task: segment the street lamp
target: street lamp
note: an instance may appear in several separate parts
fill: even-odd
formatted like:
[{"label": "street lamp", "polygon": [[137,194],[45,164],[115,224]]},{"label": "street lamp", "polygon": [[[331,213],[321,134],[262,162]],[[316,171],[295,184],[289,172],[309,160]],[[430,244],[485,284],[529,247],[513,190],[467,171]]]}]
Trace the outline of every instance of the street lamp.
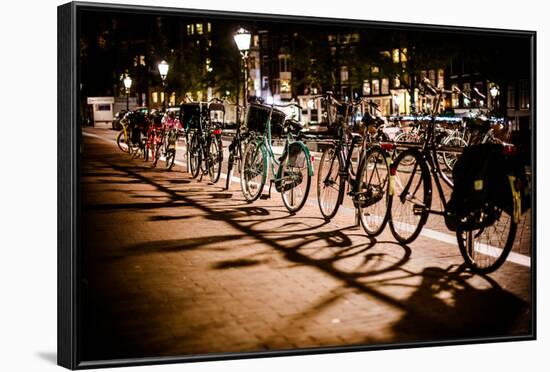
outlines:
[{"label": "street lamp", "polygon": [[123,79],[124,87],[125,85],[126,101],[126,111],[129,111],[129,97],[130,89],[132,85],[132,80],[129,75],[125,75],[127,76]]},{"label": "street lamp", "polygon": [[168,72],[169,68],[169,64],[164,60],[162,60],[158,65],[158,69],[162,80],[163,88],[163,93],[164,97],[163,102],[163,111],[166,111],[166,79]]},{"label": "street lamp", "polygon": [[[239,30],[237,30],[233,37],[239,51],[241,53],[242,61],[244,68],[244,90],[243,94],[244,104],[246,106],[248,99],[248,52],[250,49],[251,36],[252,36],[250,32],[241,27]],[[237,124],[238,122],[238,110],[237,108]]]}]

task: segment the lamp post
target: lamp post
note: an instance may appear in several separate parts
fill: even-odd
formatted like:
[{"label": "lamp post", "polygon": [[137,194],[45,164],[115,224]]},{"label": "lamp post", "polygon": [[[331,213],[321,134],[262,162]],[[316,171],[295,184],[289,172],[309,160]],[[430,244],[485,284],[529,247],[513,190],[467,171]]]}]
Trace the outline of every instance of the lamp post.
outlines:
[{"label": "lamp post", "polygon": [[169,68],[169,64],[164,60],[162,60],[158,65],[158,69],[162,80],[163,90],[163,111],[166,111],[166,79],[168,72]]},{"label": "lamp post", "polygon": [[[250,50],[251,34],[250,32],[241,27],[234,35],[234,40],[241,55],[241,59],[243,64],[244,74],[244,90],[243,94],[244,106],[246,106],[248,99],[248,51]],[[238,114],[239,111],[237,106],[237,124],[239,123],[239,119]]]},{"label": "lamp post", "polygon": [[129,75],[125,75],[127,76],[123,79],[124,87],[125,87],[126,99],[126,111],[129,111],[129,95],[132,84],[132,80]]}]

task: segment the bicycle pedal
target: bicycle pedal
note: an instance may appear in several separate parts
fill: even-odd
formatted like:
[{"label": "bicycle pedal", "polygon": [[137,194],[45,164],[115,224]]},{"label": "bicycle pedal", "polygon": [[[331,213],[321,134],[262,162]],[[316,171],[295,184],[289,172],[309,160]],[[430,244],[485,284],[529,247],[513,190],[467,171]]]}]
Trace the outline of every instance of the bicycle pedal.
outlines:
[{"label": "bicycle pedal", "polygon": [[416,215],[422,215],[425,210],[425,207],[421,205],[415,204],[413,207],[413,214]]},{"label": "bicycle pedal", "polygon": [[269,194],[262,194],[261,196],[260,194],[260,199],[265,200],[269,199],[270,195],[269,197]]}]

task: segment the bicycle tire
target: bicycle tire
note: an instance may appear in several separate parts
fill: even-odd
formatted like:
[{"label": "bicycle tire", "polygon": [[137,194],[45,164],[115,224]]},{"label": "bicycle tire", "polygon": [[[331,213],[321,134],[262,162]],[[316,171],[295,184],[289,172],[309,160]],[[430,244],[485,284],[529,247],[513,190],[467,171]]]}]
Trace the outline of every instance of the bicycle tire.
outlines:
[{"label": "bicycle tire", "polygon": [[[392,234],[397,241],[402,244],[408,244],[414,241],[420,233],[428,218],[432,200],[431,189],[431,182],[430,173],[427,165],[423,160],[421,154],[416,150],[410,149],[404,151],[399,154],[392,165],[392,172],[394,175],[394,187],[393,198],[390,209],[390,216],[389,223]],[[404,193],[405,189],[410,182],[409,190],[413,189],[413,193]],[[417,195],[421,185],[423,189],[421,193]],[[414,211],[416,207],[420,209],[419,213]]]},{"label": "bicycle tire", "polygon": [[130,147],[126,134],[126,132],[123,128],[117,135],[116,139],[117,145],[121,151],[126,153],[130,153]]},{"label": "bicycle tire", "polygon": [[[240,176],[241,182],[241,190],[245,199],[249,202],[252,202],[256,200],[260,197],[266,181],[268,168],[267,157],[262,145],[251,141],[247,146],[242,163],[242,168]],[[251,175],[260,176],[259,182],[257,182],[255,194],[250,192],[251,187],[249,180]],[[252,172],[252,166],[251,161],[254,161],[259,167],[259,169]],[[261,160],[257,161],[259,153]]]},{"label": "bicycle tire", "polygon": [[189,148],[189,158],[190,172],[192,177],[195,178],[197,177],[199,173],[202,160],[200,147],[197,142],[197,137],[195,133],[191,138]]},{"label": "bicycle tire", "polygon": [[[464,231],[458,223],[456,233],[459,249],[467,267],[476,273],[485,274],[493,272],[502,266],[512,250],[517,229],[517,221],[503,210],[497,207],[494,207],[498,216],[495,222],[490,226],[485,227],[476,231]],[[488,242],[480,242],[483,238],[482,235],[487,235]],[[473,242],[472,238],[479,238],[477,242]],[[495,231],[490,237],[488,236],[491,231]],[[515,187],[510,184],[509,187]],[[521,209],[521,206],[516,207]]]},{"label": "bicycle tire", "polygon": [[[389,219],[390,211],[392,203],[392,179],[390,175],[390,165],[389,156],[378,146],[374,146],[369,149],[361,160],[355,185],[355,195],[360,199],[355,201],[356,206],[358,210],[361,224],[366,234],[372,237],[378,236],[384,229]],[[370,162],[371,158],[373,161],[373,167],[372,174],[368,174]],[[384,169],[380,170],[378,164],[380,160]],[[360,196],[366,191],[365,200]],[[382,213],[378,208],[385,208]],[[373,200],[379,199],[373,202]]]},{"label": "bicycle tire", "polygon": [[[333,146],[324,151],[321,157],[318,170],[317,183],[317,199],[320,211],[323,216],[326,220],[332,219],[336,214],[342,201],[345,187],[345,182],[340,175],[340,160],[335,147]],[[332,192],[329,188],[333,187],[333,183],[338,184],[338,188],[335,202],[327,206],[323,206],[323,192],[328,193]],[[331,171],[336,170],[335,176],[335,180],[326,179],[324,180],[323,169],[325,169],[325,163]],[[332,206],[332,209],[327,207]]]},{"label": "bicycle tire", "polygon": [[293,187],[288,190],[281,189],[281,195],[283,203],[289,212],[295,213],[302,209],[306,201],[310,190],[311,178],[309,171],[308,163],[306,159],[308,155],[303,146],[301,149],[304,159],[304,167],[291,166],[289,163],[290,157],[287,155],[280,165],[280,172],[282,172],[285,179],[287,178],[287,166],[293,180],[298,174],[300,172],[302,180],[299,184],[303,183],[304,173],[305,171],[305,189],[302,193],[302,199],[297,201],[295,199],[295,191],[298,187]]},{"label": "bicycle tire", "polygon": [[[216,137],[212,139],[210,145],[208,161],[209,161],[208,172],[212,183],[217,183],[220,177],[223,158],[223,151],[221,139]],[[212,149],[215,149],[215,153],[212,152]]]},{"label": "bicycle tire", "polygon": [[176,150],[174,149],[169,149],[166,154],[165,159],[166,157],[165,164],[165,168],[170,171],[173,167],[175,162]]}]

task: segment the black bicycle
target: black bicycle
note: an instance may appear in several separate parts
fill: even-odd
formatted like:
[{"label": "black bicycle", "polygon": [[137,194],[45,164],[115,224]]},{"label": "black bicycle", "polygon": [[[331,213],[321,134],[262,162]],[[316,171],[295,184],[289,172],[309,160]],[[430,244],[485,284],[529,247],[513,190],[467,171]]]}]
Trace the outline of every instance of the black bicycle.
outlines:
[{"label": "black bicycle", "polygon": [[[393,200],[390,210],[390,228],[393,235],[401,244],[408,244],[412,242],[418,237],[430,214],[445,216],[448,204],[440,178],[453,189],[454,183],[441,168],[437,156],[439,151],[461,151],[462,148],[445,147],[436,143],[435,134],[435,117],[444,94],[449,94],[453,92],[434,87],[428,80],[423,82],[426,91],[435,97],[435,101],[422,144],[399,144],[404,150],[397,156],[392,165],[392,172],[394,176],[394,187]],[[468,267],[477,272],[488,273],[498,269],[505,261],[513,245],[518,219],[504,210],[494,204],[491,208],[491,216],[495,219],[493,224],[475,229],[466,229],[462,223],[458,223],[456,227],[456,234],[460,251]],[[432,177],[444,210],[432,210]],[[477,219],[483,219],[486,211],[480,210],[477,214]],[[510,195],[518,195],[513,185],[503,186],[512,188]]]},{"label": "black bicycle", "polygon": [[[337,123],[337,137],[326,149],[321,157],[318,173],[317,186],[317,197],[320,210],[324,218],[328,220],[334,217],[343,201],[347,183],[348,193],[351,197],[357,210],[357,216],[367,235],[376,236],[382,232],[388,219],[388,211],[391,201],[390,174],[389,170],[390,158],[385,150],[373,141],[371,135],[367,130],[365,137],[351,131],[348,122],[356,108],[363,104],[362,100],[354,103],[340,103],[333,96],[331,91],[319,96],[324,102],[328,128]],[[357,172],[353,169],[353,155],[356,149],[360,151]],[[373,118],[367,113],[365,118]],[[367,126],[373,124],[369,122]]]},{"label": "black bicycle", "polygon": [[[232,140],[228,147],[227,174],[225,190],[229,190],[231,184],[233,175],[235,168],[240,172],[242,163],[244,149],[246,146],[248,135],[247,131],[243,129],[241,123],[239,120],[236,124],[236,130],[235,135]],[[244,113],[244,107],[242,106],[236,105],[236,108],[239,112]],[[239,117],[242,115],[238,115]]]},{"label": "black bicycle", "polygon": [[220,179],[223,156],[223,150],[221,137],[222,129],[219,122],[211,120],[211,112],[222,110],[223,105],[216,99],[209,102],[195,102],[182,104],[183,118],[191,117],[189,120],[184,119],[189,125],[187,131],[190,135],[188,146],[189,170],[193,178],[204,175],[208,175],[212,183],[216,183]]}]

